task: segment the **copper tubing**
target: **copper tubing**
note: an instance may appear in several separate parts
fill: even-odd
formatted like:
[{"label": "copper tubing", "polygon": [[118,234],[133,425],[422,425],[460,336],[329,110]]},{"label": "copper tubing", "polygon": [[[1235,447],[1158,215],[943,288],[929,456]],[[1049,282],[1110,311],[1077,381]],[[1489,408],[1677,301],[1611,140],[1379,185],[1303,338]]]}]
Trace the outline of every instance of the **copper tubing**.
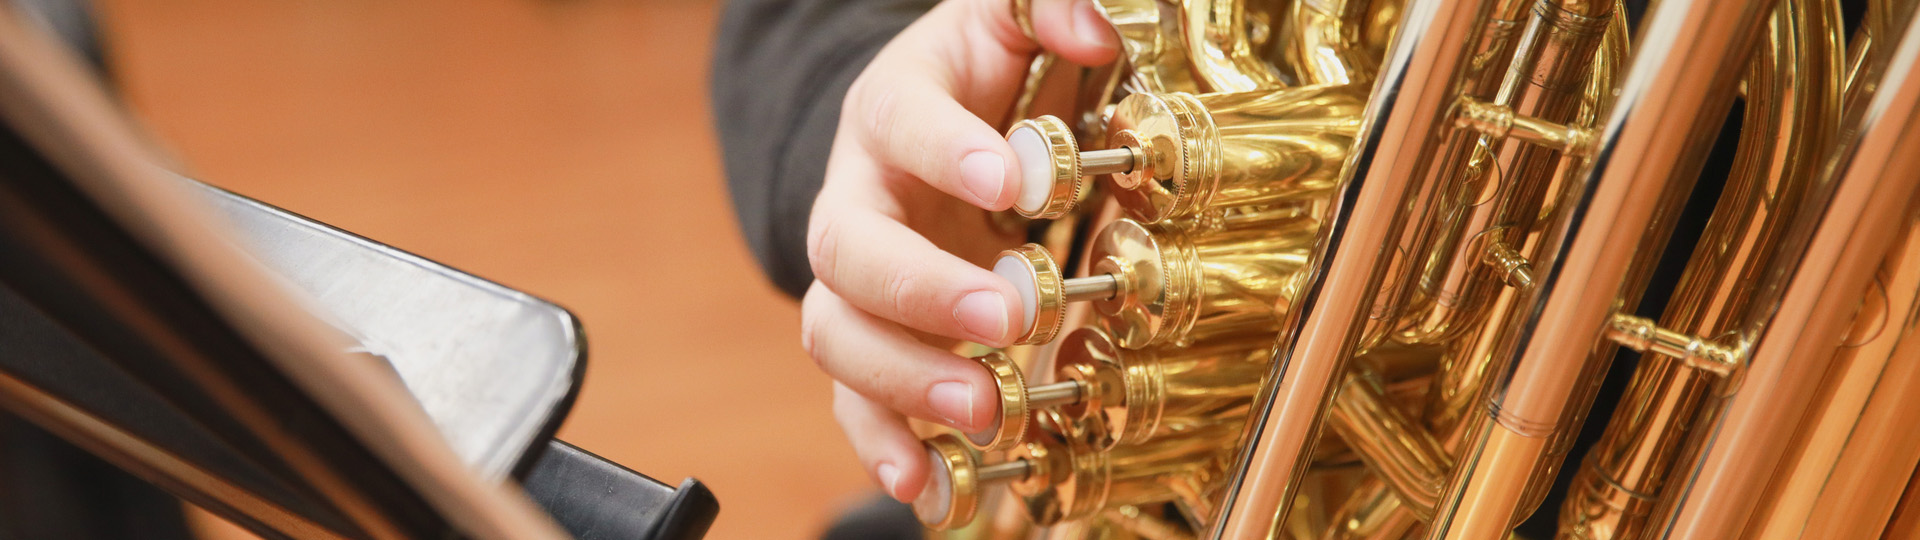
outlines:
[{"label": "copper tubing", "polygon": [[1905,490],[1894,510],[1892,518],[1887,522],[1881,538],[1920,538],[1920,482],[1915,482],[1915,477],[1908,477]]},{"label": "copper tubing", "polygon": [[1229,488],[1209,538],[1271,537],[1285,518],[1312,457],[1329,402],[1356,349],[1355,336],[1366,323],[1369,308],[1394,254],[1392,247],[1407,219],[1409,197],[1419,191],[1435,145],[1430,135],[1443,125],[1459,77],[1466,66],[1491,0],[1415,0],[1410,2],[1398,37],[1383,66],[1343,182],[1335,191],[1319,245],[1325,246],[1309,267],[1314,276],[1282,325],[1274,366],[1249,418],[1248,436],[1236,464],[1227,471]]},{"label": "copper tubing", "polygon": [[1778,286],[1779,300],[1762,307],[1774,313],[1753,341],[1750,363],[1733,395],[1700,420],[1690,447],[1697,453],[1675,470],[1676,492],[1656,513],[1654,522],[1663,525],[1651,535],[1660,538],[1731,538],[1746,530],[1759,511],[1768,483],[1795,441],[1797,421],[1810,406],[1846,331],[1847,320],[1832,314],[1851,311],[1862,298],[1878,262],[1886,255],[1899,231],[1920,174],[1920,59],[1920,26],[1909,23],[1865,114],[1857,139],[1841,141],[1845,150],[1836,163],[1837,183],[1820,219],[1781,250],[1799,263],[1778,274],[1782,279],[1761,287]]},{"label": "copper tubing", "polygon": [[1664,0],[1650,13],[1643,41],[1625,80],[1591,169],[1570,184],[1538,249],[1534,266],[1537,286],[1524,297],[1514,315],[1501,325],[1494,380],[1486,415],[1474,419],[1427,536],[1434,539],[1477,539],[1504,537],[1514,523],[1532,512],[1533,479],[1557,466],[1556,454],[1584,415],[1612,348],[1594,345],[1618,305],[1634,306],[1650,265],[1646,253],[1659,253],[1665,240],[1663,225],[1690,187],[1735,96],[1736,83],[1771,6],[1766,0],[1746,1]]},{"label": "copper tubing", "polygon": [[1920,332],[1915,323],[1920,311],[1920,237],[1910,216],[1903,239],[1886,259],[1848,333],[1818,401],[1796,438],[1799,446],[1769,488],[1771,493],[1748,536],[1756,538],[1844,539],[1880,537],[1901,498],[1909,478],[1900,471],[1912,471],[1920,460],[1920,420]]},{"label": "copper tubing", "polygon": [[[1743,140],[1730,180],[1657,328],[1643,324],[1635,327],[1652,349],[1686,340],[1695,346],[1644,355],[1601,441],[1590,452],[1575,481],[1561,518],[1560,535],[1564,538],[1617,538],[1634,536],[1661,492],[1670,466],[1680,455],[1688,428],[1722,377],[1742,365],[1738,343],[1721,343],[1729,333],[1748,328],[1748,306],[1757,296],[1751,287],[1780,262],[1772,257],[1819,172],[1820,159],[1838,136],[1840,57],[1837,5],[1787,0],[1774,10],[1773,38],[1764,42],[1747,75],[1746,129],[1760,134]],[[1686,357],[1703,355],[1719,361],[1696,364]],[[1614,321],[1652,321],[1616,314]]]}]

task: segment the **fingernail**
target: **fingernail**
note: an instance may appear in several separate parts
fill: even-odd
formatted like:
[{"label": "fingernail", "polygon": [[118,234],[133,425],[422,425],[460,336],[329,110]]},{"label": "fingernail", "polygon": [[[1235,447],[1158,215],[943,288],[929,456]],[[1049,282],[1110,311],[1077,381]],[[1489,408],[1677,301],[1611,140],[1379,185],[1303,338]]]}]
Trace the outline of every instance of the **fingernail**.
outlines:
[{"label": "fingernail", "polygon": [[959,302],[954,311],[954,316],[961,326],[974,335],[982,344],[995,345],[1000,343],[1007,332],[1007,315],[1008,307],[1005,299],[1001,294],[991,291],[979,291],[967,295]]},{"label": "fingernail", "polygon": [[895,488],[898,480],[899,472],[897,468],[890,463],[882,463],[876,467],[876,475],[882,483],[889,495],[899,499],[900,496]]},{"label": "fingernail", "polygon": [[942,382],[932,386],[928,394],[929,406],[946,420],[950,426],[964,430],[973,430],[973,387],[970,383],[960,382]]},{"label": "fingernail", "polygon": [[1113,32],[1095,9],[1092,0],[1077,2],[1073,10],[1073,26],[1076,36],[1088,44],[1104,48],[1114,48]]},{"label": "fingernail", "polygon": [[991,205],[997,202],[1004,187],[1006,172],[1005,159],[996,153],[988,151],[976,151],[966,156],[961,163],[962,180],[966,189],[976,197],[981,204]]}]

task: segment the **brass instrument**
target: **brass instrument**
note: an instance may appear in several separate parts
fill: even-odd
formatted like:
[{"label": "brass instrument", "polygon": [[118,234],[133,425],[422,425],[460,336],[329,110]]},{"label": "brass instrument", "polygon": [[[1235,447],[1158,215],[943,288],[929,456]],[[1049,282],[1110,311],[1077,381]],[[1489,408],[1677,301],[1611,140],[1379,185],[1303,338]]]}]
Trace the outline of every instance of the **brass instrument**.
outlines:
[{"label": "brass instrument", "polygon": [[[1021,289],[1026,311],[1022,344],[978,357],[1002,393],[999,421],[984,433],[936,435],[927,442],[936,473],[915,507],[934,534],[952,538],[1687,538],[1904,538],[1920,532],[1920,339],[1920,269],[1920,23],[1911,0],[1871,0],[1855,29],[1832,0],[1660,0],[1640,14],[1637,29],[1616,0],[1094,0],[1120,37],[1121,60],[1103,69],[1075,69],[1037,57],[1007,135],[1021,161],[1020,217],[1051,221],[1037,243],[1006,250],[992,268]],[[1077,92],[1066,110],[1042,110],[1033,96],[1055,85]],[[1620,390],[1601,389],[1619,350],[1632,351]],[[1643,294],[1671,286],[1660,312],[1639,313]],[[1606,427],[1594,442],[1579,438],[1585,424]],[[1699,237],[1674,232],[1704,219]]]}]

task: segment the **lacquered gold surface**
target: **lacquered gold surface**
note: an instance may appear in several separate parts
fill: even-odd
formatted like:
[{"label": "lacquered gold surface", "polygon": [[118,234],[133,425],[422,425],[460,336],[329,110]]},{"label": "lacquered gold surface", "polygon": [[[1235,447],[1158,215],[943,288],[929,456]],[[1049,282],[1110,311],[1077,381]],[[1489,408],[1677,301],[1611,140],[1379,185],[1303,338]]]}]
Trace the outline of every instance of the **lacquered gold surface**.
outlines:
[{"label": "lacquered gold surface", "polygon": [[[1630,52],[1626,11],[1612,0],[1100,1],[1123,38],[1114,106],[1080,112],[1082,133],[1099,132],[1107,175],[1068,219],[1087,219],[1075,281],[1093,308],[1064,339],[1038,348],[1031,379],[1065,381],[1080,394],[1045,409],[1012,457],[1033,473],[1013,484],[1029,521],[1069,538],[1126,531],[1153,538],[1503,538],[1537,509],[1558,476],[1573,477],[1559,535],[1571,538],[1870,537],[1918,528],[1909,484],[1920,461],[1920,431],[1902,428],[1920,420],[1920,355],[1906,355],[1920,277],[1903,232],[1920,168],[1920,92],[1908,78],[1920,47],[1894,38],[1913,2],[1874,1],[1849,50],[1834,2],[1814,0],[1662,0],[1646,11]],[[1664,314],[1654,319],[1633,315],[1715,137],[1738,137],[1729,177]],[[1641,352],[1639,368],[1601,438],[1576,471],[1562,470],[1617,347]],[[1720,132],[1734,101],[1744,103],[1738,131]]]},{"label": "lacquered gold surface", "polygon": [[1028,283],[1032,283],[1034,296],[1032,322],[1014,342],[1021,344],[1037,344],[1052,341],[1058,334],[1064,321],[1065,297],[1063,287],[1063,272],[1048,250],[1038,244],[1028,244],[1002,252],[995,260],[1014,259],[1023,263],[1018,266],[1018,270],[1025,273]]},{"label": "lacquered gold surface", "polygon": [[982,451],[994,451],[1003,450],[1020,443],[1028,427],[1029,413],[1027,384],[1020,367],[1003,353],[996,351],[974,359],[986,369],[994,381],[1000,401],[999,412],[991,427],[980,432],[965,434],[966,442],[975,449]]},{"label": "lacquered gold surface", "polygon": [[965,525],[973,520],[977,506],[980,488],[977,476],[978,464],[973,455],[959,438],[948,433],[925,441],[930,461],[934,466],[934,477],[928,480],[928,486],[915,501],[914,512],[923,524],[932,529],[941,530]]},{"label": "lacquered gold surface", "polygon": [[1086,390],[1086,400],[1058,409],[1066,416],[1102,426],[1087,432],[1084,438],[1096,449],[1107,450],[1121,444],[1138,444],[1159,436],[1226,422],[1237,423],[1242,419],[1270,359],[1270,345],[1259,339],[1219,342],[1188,348],[1169,347],[1139,350],[1123,349],[1098,328],[1080,328],[1063,339],[1054,362],[1057,379],[1079,381]]},{"label": "lacquered gold surface", "polygon": [[1176,343],[1194,343],[1254,335],[1272,335],[1295,293],[1319,223],[1311,218],[1291,218],[1231,220],[1217,227],[1143,224],[1129,219],[1115,220],[1094,237],[1089,253],[1093,274],[1115,276],[1119,289],[1111,299],[1092,302],[1120,346],[1133,349]]},{"label": "lacquered gold surface", "polygon": [[1283,200],[1324,197],[1336,183],[1364,106],[1363,86],[1314,86],[1279,90],[1225,94],[1134,94],[1120,101],[1109,122],[1107,148],[1135,148],[1142,154],[1141,162],[1129,172],[1112,176],[1115,197],[1134,219],[1149,223],[1194,216],[1211,209],[1272,204]]}]

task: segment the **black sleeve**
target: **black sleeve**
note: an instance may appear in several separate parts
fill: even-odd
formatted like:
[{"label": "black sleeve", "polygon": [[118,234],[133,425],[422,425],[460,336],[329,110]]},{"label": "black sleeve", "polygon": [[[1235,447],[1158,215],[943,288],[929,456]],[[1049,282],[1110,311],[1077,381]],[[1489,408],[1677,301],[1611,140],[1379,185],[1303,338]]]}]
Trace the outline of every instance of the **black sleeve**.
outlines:
[{"label": "black sleeve", "polygon": [[736,214],[748,245],[771,280],[790,296],[801,296],[813,279],[807,260],[805,242],[808,214],[821,185],[844,94],[856,76],[886,42],[933,6],[936,0],[732,0],[724,7],[713,61],[712,102],[723,149],[725,168]]}]

